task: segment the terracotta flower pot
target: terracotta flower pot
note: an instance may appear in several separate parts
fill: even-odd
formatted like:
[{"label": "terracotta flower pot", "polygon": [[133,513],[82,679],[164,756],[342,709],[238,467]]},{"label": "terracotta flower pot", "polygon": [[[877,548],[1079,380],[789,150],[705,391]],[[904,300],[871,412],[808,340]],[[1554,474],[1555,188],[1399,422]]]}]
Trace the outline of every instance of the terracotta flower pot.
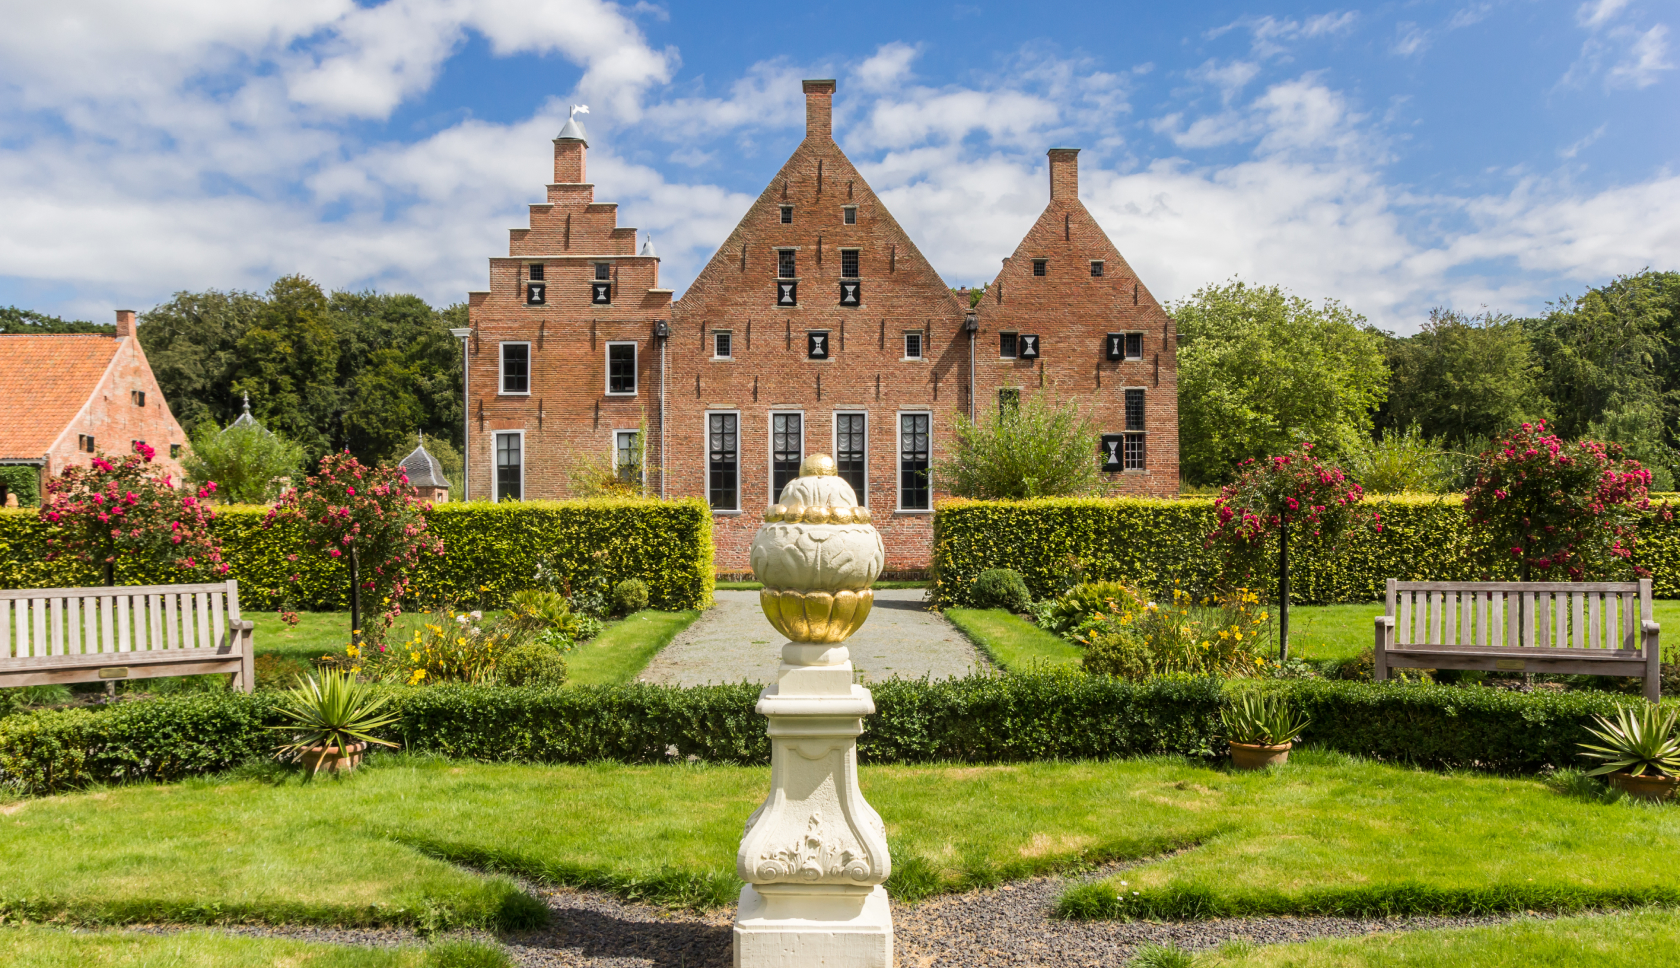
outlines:
[{"label": "terracotta flower pot", "polygon": [[1230,750],[1233,767],[1238,770],[1251,771],[1286,763],[1293,742],[1276,745],[1246,744],[1230,742]]},{"label": "terracotta flower pot", "polygon": [[1673,798],[1677,789],[1680,785],[1680,777],[1648,775],[1635,775],[1624,772],[1607,774],[1607,780],[1611,786],[1635,798],[1654,801],[1661,801]]},{"label": "terracotta flower pot", "polygon": [[301,757],[301,763],[311,775],[321,772],[335,773],[352,771],[359,765],[368,745],[365,741],[351,744],[342,751],[337,746],[323,747],[314,747],[304,752]]}]

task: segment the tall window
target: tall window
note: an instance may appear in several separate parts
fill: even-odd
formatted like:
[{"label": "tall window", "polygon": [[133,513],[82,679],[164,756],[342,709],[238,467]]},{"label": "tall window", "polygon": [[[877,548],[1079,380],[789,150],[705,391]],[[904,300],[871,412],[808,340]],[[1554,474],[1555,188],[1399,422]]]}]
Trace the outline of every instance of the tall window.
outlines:
[{"label": "tall window", "polygon": [[846,278],[857,278],[859,274],[859,251],[854,249],[848,249],[841,252],[841,277]]},{"label": "tall window", "polygon": [[1144,389],[1128,389],[1124,391],[1125,411],[1124,470],[1142,470],[1146,467],[1145,394]]},{"label": "tall window", "polygon": [[772,413],[772,436],[771,503],[778,503],[783,487],[798,476],[799,466],[803,458],[803,438],[802,415],[797,413]]},{"label": "tall window", "polygon": [[791,249],[778,250],[778,278],[796,278],[796,251]]},{"label": "tall window", "polygon": [[637,347],[634,342],[612,342],[607,344],[607,394],[612,395],[634,395],[637,391],[636,357]]},{"label": "tall window", "polygon": [[642,482],[642,450],[639,430],[617,430],[615,434],[615,446],[614,451],[615,468],[618,479],[633,486],[639,486]]},{"label": "tall window", "polygon": [[530,360],[530,344],[526,342],[501,342],[501,394],[529,394]]},{"label": "tall window", "polygon": [[839,476],[853,488],[860,506],[867,506],[867,464],[866,415],[862,413],[838,413],[835,417],[835,459]]},{"label": "tall window", "polygon": [[522,500],[522,434],[515,432],[495,433],[495,500]]},{"label": "tall window", "polygon": [[927,510],[931,508],[931,496],[929,479],[931,415],[924,413],[900,414],[900,451],[899,470],[900,508],[906,510]]},{"label": "tall window", "polygon": [[731,413],[717,414],[708,414],[708,490],[709,502],[712,509],[729,511],[738,510],[739,453],[738,448],[738,414]]}]

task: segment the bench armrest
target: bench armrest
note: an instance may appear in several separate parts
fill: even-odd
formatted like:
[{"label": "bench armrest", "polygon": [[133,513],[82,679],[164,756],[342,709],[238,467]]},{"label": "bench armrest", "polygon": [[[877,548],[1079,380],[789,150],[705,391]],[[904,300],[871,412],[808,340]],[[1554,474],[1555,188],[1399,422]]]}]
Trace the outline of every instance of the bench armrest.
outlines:
[{"label": "bench armrest", "polygon": [[240,631],[254,631],[255,626],[254,621],[248,620],[235,620],[230,623],[230,628]]},{"label": "bench armrest", "polygon": [[1641,625],[1642,631],[1648,634],[1660,634],[1660,624],[1654,621],[1648,620],[1644,620]]},{"label": "bench armrest", "polygon": [[1380,626],[1386,626],[1391,628],[1395,625],[1396,621],[1395,617],[1390,615],[1379,615],[1375,617],[1375,625]]}]

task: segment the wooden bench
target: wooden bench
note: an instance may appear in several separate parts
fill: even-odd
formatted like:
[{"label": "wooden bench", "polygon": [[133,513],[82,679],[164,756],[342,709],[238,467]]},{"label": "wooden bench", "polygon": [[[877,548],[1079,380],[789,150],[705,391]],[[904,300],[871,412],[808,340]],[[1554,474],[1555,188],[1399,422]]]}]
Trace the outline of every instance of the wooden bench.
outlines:
[{"label": "wooden bench", "polygon": [[236,580],[221,583],[153,586],[0,590],[0,687],[219,673],[229,673],[229,687],[251,692],[254,686],[253,623],[240,618]]},{"label": "wooden bench", "polygon": [[1387,580],[1386,614],[1376,618],[1374,680],[1384,680],[1392,667],[1634,676],[1643,677],[1645,697],[1655,703],[1660,697],[1659,625],[1653,620],[1652,581],[1612,583],[1532,582],[1406,582]]}]

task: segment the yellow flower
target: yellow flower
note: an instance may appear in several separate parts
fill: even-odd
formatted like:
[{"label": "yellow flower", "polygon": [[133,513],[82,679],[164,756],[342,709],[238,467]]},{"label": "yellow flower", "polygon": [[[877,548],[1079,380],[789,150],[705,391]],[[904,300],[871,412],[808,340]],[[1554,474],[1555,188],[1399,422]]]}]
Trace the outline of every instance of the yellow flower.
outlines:
[{"label": "yellow flower", "polygon": [[418,663],[420,660],[420,654],[417,652],[411,652],[411,661]]}]

